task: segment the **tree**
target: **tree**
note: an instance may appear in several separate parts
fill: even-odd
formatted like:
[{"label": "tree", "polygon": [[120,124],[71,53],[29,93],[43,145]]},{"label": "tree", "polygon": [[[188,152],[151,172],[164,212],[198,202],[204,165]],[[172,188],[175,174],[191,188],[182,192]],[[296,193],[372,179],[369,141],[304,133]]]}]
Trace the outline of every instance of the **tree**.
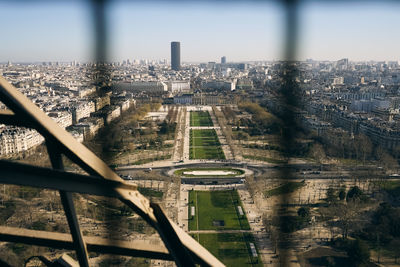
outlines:
[{"label": "tree", "polygon": [[400,155],[400,147],[398,144],[393,150],[393,154],[395,158],[399,159]]},{"label": "tree", "polygon": [[297,212],[298,216],[299,216],[303,218],[308,218],[310,215],[310,209],[307,207],[303,207],[299,208]]},{"label": "tree", "polygon": [[241,131],[238,131],[237,135],[237,139],[241,142],[243,140],[248,140],[249,136],[249,134],[245,132]]},{"label": "tree", "polygon": [[131,141],[128,145],[128,148],[130,152],[132,152],[136,149],[136,145],[132,142]]},{"label": "tree", "polygon": [[325,151],[322,145],[318,143],[316,143],[312,145],[309,152],[309,156],[313,158],[320,164],[326,157]]},{"label": "tree", "polygon": [[325,208],[321,207],[319,210],[322,216],[331,221],[328,225],[332,227],[331,231],[333,234],[333,227],[336,225],[341,231],[342,238],[346,239],[348,236],[350,231],[357,229],[362,226],[356,222],[360,213],[360,206],[358,202],[351,202],[347,203],[335,203]]},{"label": "tree", "polygon": [[346,201],[355,200],[359,199],[363,196],[363,192],[362,191],[358,186],[355,186],[351,188],[348,192],[346,197]]},{"label": "tree", "polygon": [[400,238],[400,208],[395,208],[390,204],[385,202],[381,203],[379,207],[373,216],[371,222],[374,227],[370,229],[369,233],[370,232],[375,232],[379,231],[381,233],[381,237],[382,241],[385,239],[389,240],[393,238]]},{"label": "tree", "polygon": [[343,186],[339,191],[338,195],[340,200],[344,200],[346,196],[346,190]]},{"label": "tree", "polygon": [[359,152],[360,150],[362,157],[364,165],[365,163],[366,158],[371,155],[373,146],[372,143],[368,137],[362,134],[358,134],[356,138],[358,147],[359,147]]},{"label": "tree", "polygon": [[396,159],[386,152],[383,152],[383,153],[380,160],[381,165],[387,170],[394,170],[398,168],[398,163]]},{"label": "tree", "polygon": [[398,259],[400,256],[400,239],[394,239],[394,241],[393,239],[389,245],[389,248],[393,253],[394,258],[395,262],[395,264],[398,264]]},{"label": "tree", "polygon": [[337,200],[338,196],[338,194],[337,192],[333,187],[329,187],[327,190],[327,202],[329,203],[333,203]]},{"label": "tree", "polygon": [[377,146],[375,150],[375,156],[376,160],[380,161],[381,163],[383,155],[385,152],[385,151],[381,146]]},{"label": "tree", "polygon": [[370,252],[368,247],[366,243],[359,239],[354,240],[356,241],[351,242],[347,250],[347,253],[351,262],[356,266],[360,266],[362,264],[369,262],[370,258]]}]

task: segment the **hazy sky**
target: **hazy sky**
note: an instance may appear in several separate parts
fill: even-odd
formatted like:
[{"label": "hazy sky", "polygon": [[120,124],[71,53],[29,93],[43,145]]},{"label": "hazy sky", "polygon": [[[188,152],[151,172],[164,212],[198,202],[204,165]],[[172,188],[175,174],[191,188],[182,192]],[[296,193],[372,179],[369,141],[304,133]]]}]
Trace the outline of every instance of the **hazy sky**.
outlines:
[{"label": "hazy sky", "polygon": [[[182,2],[165,3],[160,1],[151,3],[141,2],[115,1],[107,5],[110,60],[137,59],[170,59],[170,41],[181,41],[181,57],[183,61],[194,61],[198,62],[219,61],[221,56],[226,56],[228,61],[263,60],[281,59],[284,41],[284,17],[283,8],[275,2],[261,3],[259,2],[223,2],[216,4],[210,1],[203,3],[199,1],[189,4]],[[312,0],[300,6],[298,59],[306,58],[336,60],[347,56],[351,60],[400,60],[400,50],[398,46],[400,42],[400,5],[390,1],[385,4],[356,2],[349,4],[344,1],[339,4],[319,4]],[[89,5],[82,1],[45,1],[37,3],[8,1],[0,1],[0,21],[2,36],[0,47],[0,62],[13,61],[87,61],[93,59],[93,27]]]}]

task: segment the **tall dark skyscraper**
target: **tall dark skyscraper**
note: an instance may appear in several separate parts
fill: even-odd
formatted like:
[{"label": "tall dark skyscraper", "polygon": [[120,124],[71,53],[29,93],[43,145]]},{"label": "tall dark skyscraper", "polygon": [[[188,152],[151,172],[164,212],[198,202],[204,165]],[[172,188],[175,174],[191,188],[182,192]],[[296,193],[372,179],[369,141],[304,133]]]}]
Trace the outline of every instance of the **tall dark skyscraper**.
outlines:
[{"label": "tall dark skyscraper", "polygon": [[222,57],[221,58],[221,64],[226,64],[226,57],[224,56]]},{"label": "tall dark skyscraper", "polygon": [[180,42],[171,42],[171,69],[176,71],[180,70]]}]

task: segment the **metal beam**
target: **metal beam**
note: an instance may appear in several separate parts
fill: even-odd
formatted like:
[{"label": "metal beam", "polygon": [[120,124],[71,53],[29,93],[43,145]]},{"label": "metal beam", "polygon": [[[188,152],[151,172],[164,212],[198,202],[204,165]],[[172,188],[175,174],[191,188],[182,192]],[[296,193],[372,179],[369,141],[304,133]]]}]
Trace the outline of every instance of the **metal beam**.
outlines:
[{"label": "metal beam", "polygon": [[4,160],[0,160],[0,183],[7,184],[11,184],[58,190],[94,195],[118,198],[121,195],[116,192],[116,190],[136,191],[137,186],[133,184],[129,184],[123,181],[121,182],[107,180],[96,177],[61,171],[14,162]]},{"label": "metal beam", "polygon": [[179,238],[172,227],[168,219],[163,212],[158,204],[154,203],[150,203],[158,222],[158,231],[167,248],[174,259],[177,266],[180,267],[187,267],[196,266],[188,250],[184,247]]},{"label": "metal beam", "polygon": [[[89,267],[88,255],[85,243],[83,239],[75,209],[73,199],[72,193],[62,190],[59,191],[61,200],[70,230],[72,236],[75,249],[79,263],[81,267]],[[46,139],[46,144],[51,163],[54,169],[60,170],[64,170],[62,159],[62,155],[57,148],[57,143],[50,139]]]},{"label": "metal beam", "polygon": [[[164,260],[173,260],[167,249],[163,245],[150,244],[149,242],[137,240],[133,241],[127,241],[113,240],[96,237],[84,237],[84,238],[88,251],[93,252],[119,255],[148,258]],[[0,240],[4,242],[15,242],[33,245],[51,247],[57,249],[61,249],[74,250],[74,246],[71,235],[67,234],[51,232],[0,226]]]},{"label": "metal beam", "polygon": [[59,191],[61,200],[68,223],[73,240],[74,245],[77,256],[81,267],[89,267],[88,259],[88,255],[86,245],[83,239],[76,213],[75,207],[74,206],[72,193],[64,191]]},{"label": "metal beam", "polygon": [[20,127],[24,127],[31,128],[34,126],[30,122],[17,117],[11,110],[0,110],[0,124],[5,124]]},{"label": "metal beam", "polygon": [[[56,144],[58,151],[64,154],[71,160],[77,164],[88,173],[92,175],[101,177],[105,179],[117,181],[123,181],[113,170],[91,151],[82,144],[75,140],[73,136],[60,126],[13,86],[0,76],[0,100],[19,117],[31,122],[35,129],[47,140],[51,139],[52,142]],[[147,220],[152,220],[154,224],[156,220],[150,207],[150,201],[138,192],[129,199],[143,215],[147,216]]]},{"label": "metal beam", "polygon": [[[20,163],[0,160],[0,183],[21,185],[58,190],[63,190],[78,193],[120,198],[119,199],[136,212],[138,212],[137,208],[130,202],[130,198],[137,192],[137,186],[124,182],[118,182],[101,179],[96,177],[59,171],[41,167],[32,166]],[[171,224],[184,246],[190,250],[193,258],[197,262],[204,262],[203,265],[218,266],[223,266],[212,254],[199,244],[185,232],[180,228],[170,221]]]},{"label": "metal beam", "polygon": [[[46,140],[46,142],[51,142],[50,148],[56,151],[55,156],[50,153],[51,161],[55,163],[60,160],[62,153],[66,156],[89,174],[109,181],[122,182],[123,180],[92,152],[83,145],[77,141],[39,108],[13,86],[0,76],[0,99],[17,117],[29,122]],[[159,229],[157,220],[150,205],[150,201],[142,195],[136,190],[127,190],[120,187],[115,187],[114,190],[119,199],[125,203],[153,227]],[[200,262],[205,262],[211,266],[225,266],[208,251],[175,224],[169,220],[170,224],[182,243],[193,255],[195,260],[201,258]],[[65,183],[71,183],[67,180],[64,180]],[[57,169],[57,164],[52,165]],[[20,181],[25,179],[21,177]]]},{"label": "metal beam", "polygon": [[50,138],[57,144],[57,149],[62,152],[69,152],[66,156],[75,155],[75,160],[79,160],[77,164],[90,173],[95,174],[106,179],[119,181],[122,179],[114,172],[96,155],[82,144],[75,140],[73,136],[64,129],[59,126],[54,120],[49,117],[37,106],[33,103],[24,95],[2,77],[0,75],[0,99],[14,114],[27,121],[31,121],[35,129],[44,136],[46,140]]}]

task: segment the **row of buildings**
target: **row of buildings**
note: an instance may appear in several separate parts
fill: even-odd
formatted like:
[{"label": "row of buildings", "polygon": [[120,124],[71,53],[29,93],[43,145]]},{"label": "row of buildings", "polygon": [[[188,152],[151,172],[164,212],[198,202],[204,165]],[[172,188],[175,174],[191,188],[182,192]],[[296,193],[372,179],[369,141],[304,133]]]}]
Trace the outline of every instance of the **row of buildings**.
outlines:
[{"label": "row of buildings", "polygon": [[[60,66],[15,65],[15,66],[4,67],[0,68],[0,74],[6,77],[12,83],[33,102],[38,106],[51,118],[58,123],[59,126],[68,131],[80,142],[94,135],[104,126],[120,116],[125,111],[135,104],[135,100],[132,93],[119,92],[102,94],[101,96],[96,93],[96,87],[92,85],[93,81],[90,78],[90,72],[81,68],[76,66],[72,67]],[[11,155],[23,152],[42,143],[44,139],[37,131],[20,127],[0,125],[0,156]]]}]

